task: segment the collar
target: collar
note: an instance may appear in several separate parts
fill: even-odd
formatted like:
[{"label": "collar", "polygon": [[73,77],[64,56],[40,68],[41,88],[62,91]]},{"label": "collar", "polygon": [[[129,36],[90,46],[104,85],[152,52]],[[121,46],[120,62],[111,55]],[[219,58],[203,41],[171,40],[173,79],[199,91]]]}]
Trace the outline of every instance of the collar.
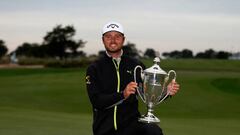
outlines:
[{"label": "collar", "polygon": [[120,55],[116,58],[112,58],[112,57],[106,50],[106,55],[110,58],[111,58],[117,61],[118,64],[118,66],[121,60],[121,56],[123,55],[123,51],[122,49]]}]

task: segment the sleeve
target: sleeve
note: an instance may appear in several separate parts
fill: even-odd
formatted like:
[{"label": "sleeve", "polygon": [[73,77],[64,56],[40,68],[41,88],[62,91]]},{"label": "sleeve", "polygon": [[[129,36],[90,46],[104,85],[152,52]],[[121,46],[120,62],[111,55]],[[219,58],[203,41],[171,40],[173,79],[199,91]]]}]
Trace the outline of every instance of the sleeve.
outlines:
[{"label": "sleeve", "polygon": [[124,99],[123,93],[117,93],[117,92],[110,94],[104,94],[100,88],[99,84],[100,82],[98,80],[98,76],[96,72],[96,68],[93,66],[89,66],[91,67],[88,67],[86,75],[86,82],[88,95],[91,103],[94,109],[96,109],[101,110],[110,108],[121,103]]}]

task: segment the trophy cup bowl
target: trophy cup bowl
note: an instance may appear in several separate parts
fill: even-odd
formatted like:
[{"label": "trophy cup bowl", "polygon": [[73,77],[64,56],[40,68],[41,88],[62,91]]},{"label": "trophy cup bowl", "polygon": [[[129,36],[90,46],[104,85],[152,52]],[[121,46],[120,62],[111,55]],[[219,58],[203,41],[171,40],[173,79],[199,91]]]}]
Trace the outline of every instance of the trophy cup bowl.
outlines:
[{"label": "trophy cup bowl", "polygon": [[[158,64],[160,60],[157,56],[154,60],[155,64],[151,67],[145,70],[143,70],[141,66],[136,66],[134,70],[134,81],[139,84],[138,85],[137,92],[139,96],[143,102],[147,107],[147,113],[143,115],[143,116],[139,118],[139,121],[145,123],[158,123],[161,121],[153,114],[154,108],[155,106],[159,104],[167,98],[169,94],[168,92],[168,88],[167,87],[170,82],[169,77],[171,73],[174,73],[173,81],[174,80],[176,79],[176,73],[174,70],[170,70],[167,74],[164,70],[162,70]],[[140,75],[137,76],[138,71],[140,68]]]}]

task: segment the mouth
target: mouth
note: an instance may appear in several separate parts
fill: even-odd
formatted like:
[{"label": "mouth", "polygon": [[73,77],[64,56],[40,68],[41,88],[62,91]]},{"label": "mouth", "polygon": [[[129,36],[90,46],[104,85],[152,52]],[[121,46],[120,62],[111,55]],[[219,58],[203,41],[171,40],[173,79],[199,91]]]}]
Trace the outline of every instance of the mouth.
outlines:
[{"label": "mouth", "polygon": [[112,48],[114,48],[118,46],[115,44],[112,44],[108,45]]}]

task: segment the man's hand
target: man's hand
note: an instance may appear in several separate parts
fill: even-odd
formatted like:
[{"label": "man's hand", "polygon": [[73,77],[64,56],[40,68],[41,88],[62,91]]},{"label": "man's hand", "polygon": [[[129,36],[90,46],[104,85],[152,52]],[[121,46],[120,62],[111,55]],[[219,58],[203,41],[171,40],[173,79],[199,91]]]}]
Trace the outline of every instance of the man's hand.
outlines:
[{"label": "man's hand", "polygon": [[127,99],[131,94],[135,94],[137,86],[137,83],[134,82],[130,82],[126,87],[123,92],[124,98]]},{"label": "man's hand", "polygon": [[169,95],[173,96],[174,95],[179,91],[180,85],[176,82],[173,80],[167,87],[167,88]]}]

